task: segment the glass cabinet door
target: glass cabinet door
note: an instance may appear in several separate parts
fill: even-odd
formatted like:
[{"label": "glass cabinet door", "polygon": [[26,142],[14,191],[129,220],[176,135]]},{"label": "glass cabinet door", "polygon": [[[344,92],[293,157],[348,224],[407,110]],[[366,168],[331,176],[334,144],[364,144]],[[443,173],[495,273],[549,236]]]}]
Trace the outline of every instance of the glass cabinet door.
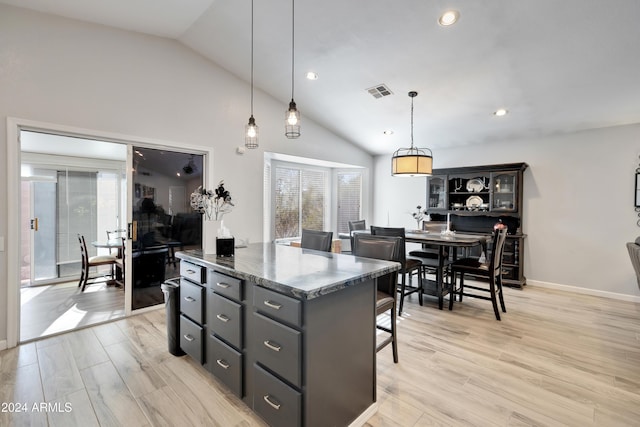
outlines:
[{"label": "glass cabinet door", "polygon": [[517,173],[513,172],[514,173],[501,173],[493,175],[493,190],[492,211],[517,211],[518,208],[517,203]]},{"label": "glass cabinet door", "polygon": [[428,177],[428,210],[447,210],[447,176],[434,176],[436,175]]}]

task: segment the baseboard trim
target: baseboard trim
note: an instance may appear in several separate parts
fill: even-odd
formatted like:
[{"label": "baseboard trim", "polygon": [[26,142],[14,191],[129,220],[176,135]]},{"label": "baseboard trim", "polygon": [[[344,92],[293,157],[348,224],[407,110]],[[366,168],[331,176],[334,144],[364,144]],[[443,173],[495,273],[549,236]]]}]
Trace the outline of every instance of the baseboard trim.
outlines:
[{"label": "baseboard trim", "polygon": [[601,297],[618,300],[640,303],[640,296],[636,296],[611,292],[599,290],[590,289],[579,287],[548,282],[538,281],[527,279],[527,286],[536,286],[544,288],[559,290],[581,294]]},{"label": "baseboard trim", "polygon": [[7,341],[5,340],[0,340],[0,351],[7,349]]}]

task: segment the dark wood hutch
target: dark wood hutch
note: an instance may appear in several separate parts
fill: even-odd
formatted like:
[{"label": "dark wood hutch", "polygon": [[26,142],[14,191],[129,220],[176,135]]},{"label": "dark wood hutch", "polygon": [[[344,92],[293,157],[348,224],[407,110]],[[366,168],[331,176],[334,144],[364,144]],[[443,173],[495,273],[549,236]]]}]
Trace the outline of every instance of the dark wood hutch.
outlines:
[{"label": "dark wood hutch", "polygon": [[503,261],[503,284],[522,288],[527,283],[524,274],[524,239],[527,235],[522,232],[523,204],[523,174],[528,166],[525,162],[493,165],[436,169],[427,181],[427,211],[433,221],[445,221],[450,213],[451,229],[456,231],[488,234],[492,232],[494,224],[499,220],[508,226],[508,232]]}]

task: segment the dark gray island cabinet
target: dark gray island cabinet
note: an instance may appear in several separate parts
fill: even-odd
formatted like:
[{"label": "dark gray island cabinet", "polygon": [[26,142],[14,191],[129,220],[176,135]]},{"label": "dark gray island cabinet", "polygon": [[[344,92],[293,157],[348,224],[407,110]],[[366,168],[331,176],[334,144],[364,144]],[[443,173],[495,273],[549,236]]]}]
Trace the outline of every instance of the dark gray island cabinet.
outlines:
[{"label": "dark gray island cabinet", "polygon": [[186,353],[202,364],[271,426],[345,426],[363,422],[376,411],[376,348],[375,310],[376,278],[397,270],[400,264],[346,255],[320,252],[280,245],[257,243],[237,250],[235,256],[227,258],[206,255],[199,251],[183,251],[176,254],[181,260],[180,344]]}]

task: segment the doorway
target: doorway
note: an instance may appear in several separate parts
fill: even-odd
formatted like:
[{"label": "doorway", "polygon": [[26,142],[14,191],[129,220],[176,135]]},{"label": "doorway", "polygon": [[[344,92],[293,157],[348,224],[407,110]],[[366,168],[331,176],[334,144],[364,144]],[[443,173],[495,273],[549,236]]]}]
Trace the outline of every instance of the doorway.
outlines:
[{"label": "doorway", "polygon": [[79,236],[86,238],[88,256],[110,256],[109,250],[101,249],[91,243],[106,239],[106,231],[122,228],[126,222],[126,145],[23,130],[20,135],[21,147],[21,200],[20,231],[21,235],[20,296],[20,341],[26,341],[125,316],[124,291],[108,279],[113,278],[115,265],[92,268],[90,285],[85,290],[78,285],[83,263],[80,249]]},{"label": "doorway", "polygon": [[[155,306],[164,302],[161,286],[165,279],[179,275],[179,263],[175,256],[175,251],[202,248],[202,222],[200,214],[192,212],[186,197],[203,184],[203,155],[137,146],[131,146],[131,171],[126,173],[128,145],[27,131],[21,133],[22,214],[21,307],[21,342],[124,316],[126,312]],[[130,274],[119,281],[125,286],[113,286],[114,266],[103,266],[92,269],[89,284],[86,288],[77,286],[82,266],[78,238],[84,237],[89,257],[114,255],[113,248],[104,248],[113,232],[127,230],[128,221],[132,225],[130,233],[123,233],[127,250],[118,252]],[[75,156],[68,155],[69,147],[83,145],[72,149]],[[129,190],[131,203],[127,203]]]}]

